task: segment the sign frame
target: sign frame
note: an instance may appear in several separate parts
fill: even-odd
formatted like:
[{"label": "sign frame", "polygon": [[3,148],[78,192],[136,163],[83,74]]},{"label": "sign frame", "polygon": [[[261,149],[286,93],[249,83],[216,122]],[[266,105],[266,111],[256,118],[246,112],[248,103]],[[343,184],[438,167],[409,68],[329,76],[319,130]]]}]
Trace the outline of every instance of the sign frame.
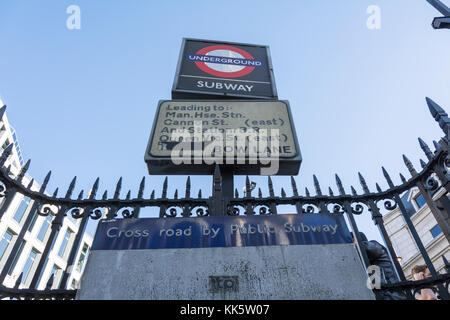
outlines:
[{"label": "sign frame", "polygon": [[[210,165],[202,164],[184,164],[175,165],[170,157],[166,157],[152,156],[151,151],[152,143],[157,125],[161,107],[163,103],[172,101],[193,103],[201,101],[203,103],[249,102],[257,102],[259,101],[246,99],[232,100],[210,99],[206,100],[194,99],[182,99],[178,100],[159,100],[150,135],[147,145],[144,157],[144,161],[147,163],[148,173],[152,175],[210,175],[214,174],[215,164]],[[299,145],[296,131],[289,102],[286,100],[263,100],[259,102],[280,102],[284,103],[286,107],[291,128],[296,152],[292,157],[279,157],[279,171],[274,175],[297,175],[302,161],[301,151]],[[245,164],[236,164],[238,163],[228,164],[224,163],[219,165],[235,175],[261,175],[260,171],[263,166],[259,163],[255,164],[248,163],[248,158]]]},{"label": "sign frame", "polygon": [[[251,99],[274,100],[278,99],[277,91],[271,57],[269,45],[261,45],[223,41],[208,40],[192,38],[182,38],[182,43],[180,51],[172,89],[172,99],[214,99],[214,97],[225,99]],[[197,90],[177,89],[179,81],[181,67],[184,60],[184,53],[187,41],[195,41],[217,44],[241,46],[258,47],[263,48],[266,52],[267,62],[267,66],[271,88],[272,96],[246,95],[233,93],[219,92],[208,92]],[[230,81],[234,81],[231,78]]]}]

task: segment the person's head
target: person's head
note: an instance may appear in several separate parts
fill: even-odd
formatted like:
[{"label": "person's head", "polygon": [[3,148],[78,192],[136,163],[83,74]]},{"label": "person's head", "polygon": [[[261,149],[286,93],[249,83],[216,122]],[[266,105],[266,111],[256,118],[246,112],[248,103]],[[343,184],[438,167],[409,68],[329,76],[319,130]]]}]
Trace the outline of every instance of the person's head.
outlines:
[{"label": "person's head", "polygon": [[411,273],[414,279],[418,280],[431,277],[431,274],[427,266],[425,265],[417,265],[413,267]]}]

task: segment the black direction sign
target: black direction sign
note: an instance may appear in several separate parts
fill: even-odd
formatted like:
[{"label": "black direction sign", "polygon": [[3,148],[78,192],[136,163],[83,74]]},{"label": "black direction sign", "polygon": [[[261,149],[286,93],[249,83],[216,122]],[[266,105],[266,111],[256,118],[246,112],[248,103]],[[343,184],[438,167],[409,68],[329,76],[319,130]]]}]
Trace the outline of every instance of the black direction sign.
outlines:
[{"label": "black direction sign", "polygon": [[172,91],[172,99],[202,99],[214,96],[224,98],[234,98],[277,99],[277,94],[268,46],[204,40],[190,39],[183,38],[183,41],[176,73]]},{"label": "black direction sign", "polygon": [[166,101],[162,100],[159,104],[145,155],[145,159],[150,174],[212,174],[216,164],[224,165],[235,174],[276,175],[297,175],[301,162],[301,155],[288,101],[270,100],[176,100]]}]

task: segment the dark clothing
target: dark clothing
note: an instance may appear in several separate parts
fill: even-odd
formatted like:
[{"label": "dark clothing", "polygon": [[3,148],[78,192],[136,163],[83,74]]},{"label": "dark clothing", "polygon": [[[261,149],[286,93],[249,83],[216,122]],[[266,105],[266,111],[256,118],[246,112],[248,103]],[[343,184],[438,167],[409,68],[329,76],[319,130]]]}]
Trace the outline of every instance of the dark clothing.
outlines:
[{"label": "dark clothing", "polygon": [[[381,284],[390,284],[398,282],[394,267],[391,261],[388,253],[384,246],[374,240],[369,241],[362,241],[362,245],[365,249],[369,260],[371,265],[376,265],[380,267],[381,271]],[[382,297],[385,300],[401,300],[406,299],[406,296],[398,293],[392,292],[383,292]]]}]

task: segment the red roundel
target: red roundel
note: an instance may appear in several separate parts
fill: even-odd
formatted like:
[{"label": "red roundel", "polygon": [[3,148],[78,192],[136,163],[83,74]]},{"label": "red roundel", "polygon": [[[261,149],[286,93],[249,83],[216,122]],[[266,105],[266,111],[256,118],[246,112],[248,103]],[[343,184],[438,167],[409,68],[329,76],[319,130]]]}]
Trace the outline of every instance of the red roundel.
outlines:
[{"label": "red roundel", "polygon": [[228,60],[231,62],[229,63],[194,61],[198,68],[207,73],[218,77],[231,78],[235,78],[244,76],[252,72],[256,67],[247,66],[240,64],[232,64],[233,61],[255,60],[253,56],[244,50],[228,45],[215,45],[202,48],[195,54],[199,55],[216,57],[216,60]]}]

